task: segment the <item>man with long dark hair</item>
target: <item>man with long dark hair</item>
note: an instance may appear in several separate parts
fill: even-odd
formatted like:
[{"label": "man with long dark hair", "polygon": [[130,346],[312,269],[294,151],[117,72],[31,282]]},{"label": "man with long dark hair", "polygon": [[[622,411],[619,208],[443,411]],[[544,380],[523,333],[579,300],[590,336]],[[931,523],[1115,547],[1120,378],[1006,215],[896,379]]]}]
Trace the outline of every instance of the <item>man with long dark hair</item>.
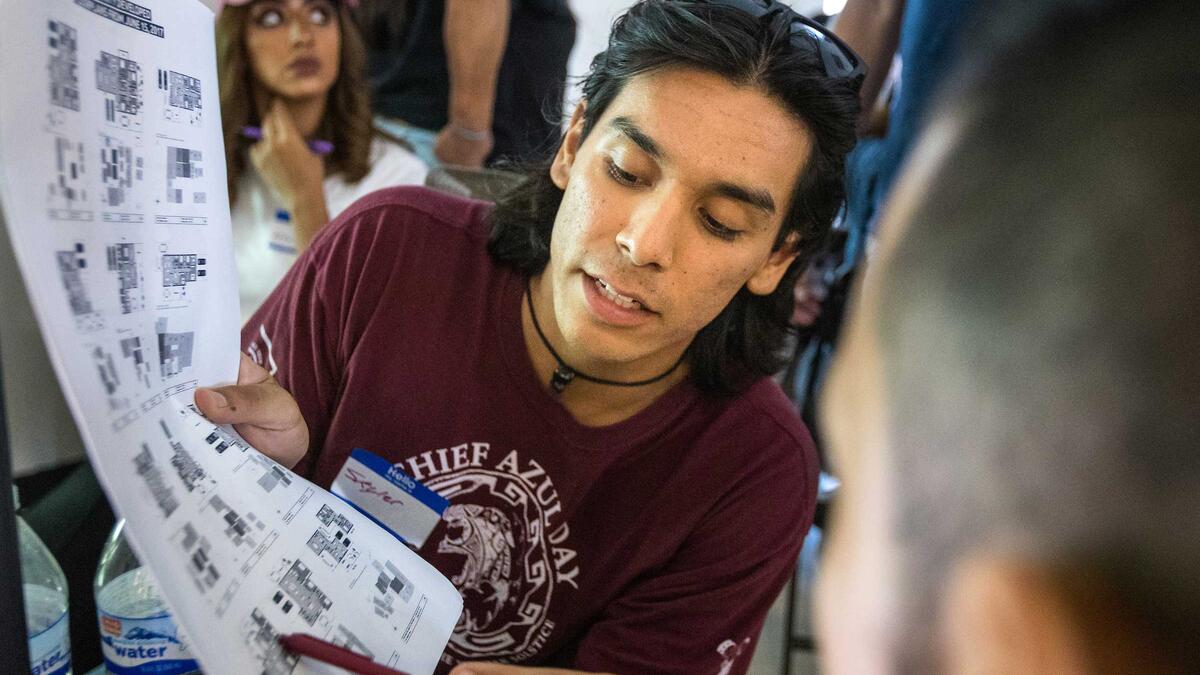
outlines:
[{"label": "man with long dark hair", "polygon": [[767,611],[791,572],[815,505],[816,454],[808,434],[770,375],[778,366],[789,319],[792,281],[842,204],[843,158],[854,144],[860,62],[842,43],[778,2],[647,0],[615,23],[608,49],[595,58],[579,105],[555,156],[496,206],[409,188],[381,191],[357,203],[323,233],[243,331],[244,346],[265,369],[246,359],[240,385],[198,392],[196,402],[213,420],[236,424],[248,441],[322,485],[334,484],[368,454],[447,497],[451,503],[419,550],[463,592],[466,607],[442,663],[488,660],[622,672],[744,672]]}]

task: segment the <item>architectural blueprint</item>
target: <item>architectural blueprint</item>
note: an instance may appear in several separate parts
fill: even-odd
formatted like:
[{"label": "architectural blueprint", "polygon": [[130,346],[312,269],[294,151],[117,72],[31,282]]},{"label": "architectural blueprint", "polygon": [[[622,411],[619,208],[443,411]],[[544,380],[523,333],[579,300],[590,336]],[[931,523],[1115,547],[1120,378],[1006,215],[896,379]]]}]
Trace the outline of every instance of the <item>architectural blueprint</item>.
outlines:
[{"label": "architectural blueprint", "polygon": [[0,192],[3,220],[58,379],[96,471],[141,559],[149,566],[207,673],[302,673],[318,669],[277,646],[278,635],[301,631],[345,647],[412,674],[432,672],[459,616],[463,601],[452,585],[407,547],[341,500],[257,452],[231,429],[210,424],[192,405],[194,387],[233,382],[239,363],[239,319],[216,76],[212,13],[197,0],[0,0],[5,20],[0,26]]}]

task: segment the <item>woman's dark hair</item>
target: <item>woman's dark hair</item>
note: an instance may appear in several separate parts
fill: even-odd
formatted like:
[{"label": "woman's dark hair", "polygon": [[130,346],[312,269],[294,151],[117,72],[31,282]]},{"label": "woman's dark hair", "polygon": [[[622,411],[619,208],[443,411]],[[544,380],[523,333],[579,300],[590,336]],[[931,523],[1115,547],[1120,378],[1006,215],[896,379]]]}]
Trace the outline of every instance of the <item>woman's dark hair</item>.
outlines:
[{"label": "woman's dark hair", "polygon": [[[825,241],[830,225],[845,201],[844,162],[856,141],[855,124],[859,108],[856,84],[827,77],[820,55],[792,47],[789,22],[782,13],[766,24],[740,10],[696,1],[643,0],[615,21],[606,50],[595,56],[582,86],[586,107],[581,135],[585,138],[613,100],[633,77],[668,67],[690,67],[721,75],[736,84],[758,86],[805,123],[813,139],[813,153],[796,185],[774,248],[779,249],[791,233],[798,234],[798,255],[772,294],[758,297],[743,288],[714,320],[700,331],[689,348],[687,358],[691,376],[700,388],[711,393],[733,394],[758,376],[768,376],[780,370],[793,302],[793,285],[815,250]],[[502,197],[494,211],[489,253],[497,260],[532,276],[540,273],[549,261],[551,230],[564,193],[550,179],[549,162],[530,169],[520,185]]]},{"label": "woman's dark hair", "polygon": [[[349,184],[360,180],[370,171],[370,149],[374,133],[369,90],[365,77],[366,52],[362,39],[345,3],[338,2],[336,18],[340,33],[340,66],[338,76],[328,93],[327,108],[317,132],[318,137],[333,141],[334,151],[326,157],[326,175],[341,174]],[[258,111],[253,93],[255,82],[245,44],[244,33],[250,18],[251,5],[236,6],[225,5],[216,20],[217,62],[223,134],[227,165],[227,180],[230,205],[236,201],[238,180],[249,164],[247,153],[252,141],[242,136],[241,129],[246,126],[260,126],[263,111]]]}]

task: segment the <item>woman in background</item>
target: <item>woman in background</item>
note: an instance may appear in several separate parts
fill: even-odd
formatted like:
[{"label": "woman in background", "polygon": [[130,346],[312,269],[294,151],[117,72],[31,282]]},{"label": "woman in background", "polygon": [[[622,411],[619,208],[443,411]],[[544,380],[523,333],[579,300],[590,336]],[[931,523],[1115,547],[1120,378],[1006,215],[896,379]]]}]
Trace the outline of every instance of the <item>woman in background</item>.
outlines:
[{"label": "woman in background", "polygon": [[366,193],[391,185],[423,183],[428,169],[412,152],[374,130],[365,70],[365,49],[346,7],[357,0],[228,0],[217,18],[216,33],[221,109],[234,240],[243,321],[249,318],[327,221]]}]

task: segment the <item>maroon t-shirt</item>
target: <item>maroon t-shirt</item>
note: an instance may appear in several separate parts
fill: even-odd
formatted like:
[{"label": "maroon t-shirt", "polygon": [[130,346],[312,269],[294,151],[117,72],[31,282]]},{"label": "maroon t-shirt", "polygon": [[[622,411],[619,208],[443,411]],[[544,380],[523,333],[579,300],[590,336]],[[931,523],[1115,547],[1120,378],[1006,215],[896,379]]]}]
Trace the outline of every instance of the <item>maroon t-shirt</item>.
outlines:
[{"label": "maroon t-shirt", "polygon": [[489,205],[411,187],[374,192],[350,208],[324,230],[242,332],[244,345],[296,398],[312,433],[311,449],[295,470],[327,488],[355,447],[380,455],[449,499],[452,504],[419,553],[457,585],[466,607],[443,658],[442,670],[462,660],[491,660],[628,673],[740,673],[746,669],[766,613],[791,573],[814,510],[817,469],[811,438],[777,385],[765,378],[734,399],[705,395],[686,379],[625,422],[598,428],[577,423],[536,375],[521,334],[520,311],[526,277],[493,261],[486,252]]}]

